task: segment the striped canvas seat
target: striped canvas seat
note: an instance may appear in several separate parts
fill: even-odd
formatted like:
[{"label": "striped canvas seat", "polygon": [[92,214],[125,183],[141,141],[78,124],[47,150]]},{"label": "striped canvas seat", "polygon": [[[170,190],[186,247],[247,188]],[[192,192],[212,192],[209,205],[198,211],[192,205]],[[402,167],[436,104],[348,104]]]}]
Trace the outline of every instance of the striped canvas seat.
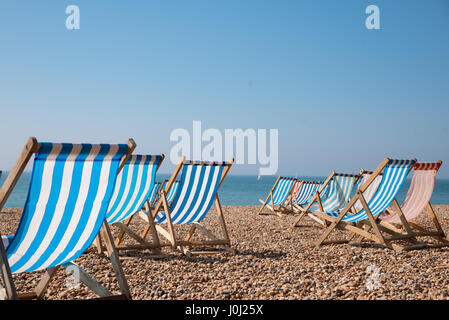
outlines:
[{"label": "striped canvas seat", "polygon": [[[327,198],[329,193],[330,187],[330,185],[334,182],[332,181],[331,180],[330,184],[325,185],[323,190],[321,191],[320,195],[324,196],[323,197],[323,198]],[[318,185],[316,190],[318,190],[322,187],[324,183],[321,183]]]},{"label": "striped canvas seat", "polygon": [[[436,175],[441,165],[441,162],[437,162],[433,163],[416,163],[414,167],[414,174],[404,202],[401,207],[403,213],[407,220],[412,221],[425,210],[426,206],[429,204],[434,188]],[[390,223],[400,223],[400,217],[396,214],[387,214],[383,213],[380,218]]]},{"label": "striped canvas seat", "polygon": [[[366,201],[371,212],[374,217],[382,213],[392,202],[395,198],[409,171],[416,161],[413,160],[390,160],[385,167],[382,175],[382,179],[375,193],[369,201]],[[362,209],[354,215],[345,215],[342,220],[346,222],[355,222],[367,219],[368,217],[365,209]],[[339,215],[339,211],[325,212],[332,217],[336,217]]]},{"label": "striped canvas seat", "polygon": [[124,221],[132,215],[139,211],[150,196],[155,183],[156,172],[163,158],[161,155],[132,155],[127,162],[117,177],[116,185],[110,203],[106,217],[110,224]]},{"label": "striped canvas seat", "polygon": [[[363,195],[366,201],[369,201],[373,196],[377,190],[382,178],[381,174],[377,176],[374,180],[363,193]],[[359,179],[358,183],[357,181],[356,190],[360,189],[361,186],[368,181],[372,174],[372,172],[364,172],[362,175],[361,179]],[[362,205],[359,199],[357,201],[354,206],[357,211],[362,209]]]},{"label": "striped canvas seat", "polygon": [[[338,210],[343,208],[350,198],[357,176],[335,175],[332,181],[330,181],[328,194],[322,202],[322,207],[325,212],[329,211]],[[320,210],[319,204],[315,204],[310,207],[311,212],[312,211]]]},{"label": "striped canvas seat", "polygon": [[[171,188],[170,189],[166,196],[167,202],[170,203],[172,202],[178,190],[179,186],[179,181],[174,181]],[[168,181],[166,181],[163,186],[163,188],[164,190],[167,185]]]},{"label": "striped canvas seat", "polygon": [[[262,204],[257,214],[266,214],[262,213],[263,209],[267,207],[273,212],[279,215],[282,211],[286,212],[295,210],[293,206],[294,190],[295,182],[297,182],[296,178],[283,177],[279,176],[276,181],[265,200],[259,199]],[[296,185],[297,189],[300,185]]]},{"label": "striped canvas seat", "polygon": [[294,204],[301,205],[307,204],[311,199],[319,186],[320,185],[314,182],[304,182],[301,187],[299,191],[296,193],[296,197],[294,197],[293,202]]},{"label": "striped canvas seat", "polygon": [[40,148],[35,157],[31,180],[28,195],[17,231],[13,237],[8,237],[8,241],[2,241],[7,244],[6,252],[11,272],[16,273],[27,272],[40,270],[63,264],[79,257],[91,244],[98,233],[106,215],[107,210],[114,188],[120,160],[124,156],[128,149],[127,145],[48,143],[40,143]]},{"label": "striped canvas seat", "polygon": [[[207,253],[216,253],[204,250],[197,252],[191,248],[220,246],[226,250],[232,252],[230,240],[218,194],[218,189],[229,171],[234,161],[233,157],[229,162],[201,162],[185,161],[185,157],[181,158],[166,186],[160,193],[160,199],[149,217],[151,220],[142,235],[143,239],[152,229],[154,234],[159,234],[169,241],[173,249],[180,249],[184,254]],[[201,223],[209,212],[212,204],[215,204],[216,214],[221,235],[208,229]],[[180,178],[178,188],[170,205],[167,200],[167,195],[180,173]],[[190,229],[181,241],[181,235],[177,235],[180,228],[176,225],[190,225]],[[201,233],[205,238],[194,239],[196,233]]]},{"label": "striped canvas seat", "polygon": [[286,202],[286,203],[290,203],[288,202],[292,201],[292,203],[296,203],[295,202],[296,197],[300,191],[302,187],[302,185],[306,183],[306,181],[304,181],[296,180],[293,184],[290,196],[287,197]]},{"label": "striped canvas seat", "polygon": [[158,199],[158,194],[160,190],[161,186],[161,182],[156,182],[153,187],[150,193],[150,195],[148,199],[149,203],[152,208],[157,201]]},{"label": "striped canvas seat", "polygon": [[[173,224],[185,224],[202,221],[205,217],[213,203],[221,180],[226,163],[215,163],[207,165],[203,165],[194,162],[183,165],[177,192],[174,193],[174,198],[170,208],[170,215]],[[155,223],[167,223],[166,212],[159,212],[155,218]]]},{"label": "striped canvas seat", "polygon": [[276,187],[273,192],[273,205],[280,205],[284,203],[291,191],[294,181],[295,183],[295,179],[289,178],[281,178],[278,182],[278,183]]}]

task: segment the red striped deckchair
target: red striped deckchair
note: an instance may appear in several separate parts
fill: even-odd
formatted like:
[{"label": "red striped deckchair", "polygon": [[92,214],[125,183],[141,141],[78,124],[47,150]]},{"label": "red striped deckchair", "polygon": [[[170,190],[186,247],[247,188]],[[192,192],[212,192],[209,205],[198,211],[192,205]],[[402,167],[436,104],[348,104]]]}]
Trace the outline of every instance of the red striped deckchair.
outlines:
[{"label": "red striped deckchair", "polygon": [[[430,236],[443,243],[449,244],[449,240],[447,239],[434,210],[430,202],[431,197],[434,189],[436,176],[437,173],[442,164],[442,160],[432,163],[416,163],[414,167],[414,175],[405,200],[401,207],[401,209],[410,226],[419,231],[414,233],[417,236]],[[418,216],[426,210],[426,208],[430,216],[437,231],[431,231],[413,222]],[[387,210],[379,217],[384,221],[394,224],[399,224],[401,221],[396,211]]]}]

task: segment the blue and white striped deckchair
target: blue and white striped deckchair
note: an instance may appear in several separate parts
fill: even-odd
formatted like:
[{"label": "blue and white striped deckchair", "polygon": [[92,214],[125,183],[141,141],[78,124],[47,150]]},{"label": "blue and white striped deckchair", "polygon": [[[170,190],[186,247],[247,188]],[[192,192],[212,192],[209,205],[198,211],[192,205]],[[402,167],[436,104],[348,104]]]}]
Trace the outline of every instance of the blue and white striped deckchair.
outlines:
[{"label": "blue and white striped deckchair", "polygon": [[[325,244],[324,241],[337,226],[341,225],[346,229],[364,238],[384,245],[390,248],[402,250],[423,247],[425,244],[418,244],[405,218],[401,219],[406,233],[398,233],[393,229],[389,229],[387,224],[377,223],[375,218],[385,210],[388,206],[392,204],[399,206],[395,198],[408,173],[415,164],[416,160],[393,160],[386,158],[379,166],[370,177],[360,188],[348,203],[343,210],[326,212],[317,214],[321,217],[332,223],[325,231],[316,244],[319,245]],[[366,201],[363,194],[375,180],[382,171],[382,179],[376,191],[369,201]],[[363,222],[374,230],[374,234],[369,233],[367,230],[350,224],[356,222]],[[413,242],[412,246],[406,247],[391,243],[394,240],[407,240]],[[350,210],[359,199],[364,208],[353,214]],[[348,242],[348,240],[340,240],[336,241],[329,241],[325,243],[337,243]],[[388,238],[382,235],[381,231],[387,232],[392,237]]]},{"label": "blue and white striped deckchair", "polygon": [[70,272],[77,272],[80,276],[80,280],[100,296],[111,296],[108,291],[87,275],[87,273],[72,262],[77,258],[90,246],[102,227],[105,239],[109,240],[107,246],[123,295],[130,298],[130,294],[107,223],[105,221],[107,209],[113,192],[117,174],[119,170],[120,162],[128,158],[135,146],[134,142],[130,139],[128,145],[51,143],[38,143],[35,138],[30,138],[15,166],[0,190],[0,211],[18,180],[31,156],[35,154],[32,176],[27,197],[16,233],[11,236],[2,237],[0,244],[0,262],[3,279],[6,284],[8,298],[17,298],[11,273],[20,273],[44,270],[48,271],[34,291],[19,298],[40,298],[45,293],[45,289],[58,268],[62,266]]},{"label": "blue and white striped deckchair", "polygon": [[[170,189],[166,195],[166,197],[168,204],[171,204],[177,192],[179,185],[179,181],[174,181]],[[168,181],[169,180],[167,180],[163,182],[163,185],[162,190],[164,190],[166,188]]]},{"label": "blue and white striped deckchair", "polygon": [[[295,201],[294,202],[295,205],[300,207],[309,203],[316,192],[318,190],[323,186],[323,183],[317,182],[312,182],[314,181],[310,182],[307,182],[307,183],[301,191],[301,193],[297,196]],[[329,189],[329,184],[324,187],[320,194],[324,197],[326,197]]]},{"label": "blue and white striped deckchair", "polygon": [[300,215],[295,224],[296,227],[299,221],[301,220],[305,212],[311,218],[324,226],[327,224],[324,220],[321,221],[312,213],[316,211],[322,212],[342,209],[350,198],[352,190],[360,175],[351,175],[332,172],[326,181],[327,182],[322,183],[318,189],[322,191],[316,192],[314,196]]},{"label": "blue and white striped deckchair", "polygon": [[[106,217],[109,224],[113,224],[121,230],[117,237],[115,243],[118,246],[121,242],[125,233],[135,240],[139,242],[143,249],[156,249],[160,246],[158,239],[153,239],[155,244],[150,244],[129,228],[129,224],[137,212],[144,211],[148,215],[150,208],[147,202],[154,187],[155,183],[156,173],[164,158],[163,154],[159,155],[132,155],[123,167],[120,173],[118,174],[114,192],[111,199]],[[97,244],[100,252],[101,244]],[[116,247],[120,250],[124,247]]]},{"label": "blue and white striped deckchair", "polygon": [[[288,197],[290,196],[294,182],[296,181],[296,178],[283,177],[279,176],[265,201],[258,199],[262,204],[258,214],[263,214],[262,211],[266,205],[271,211],[275,212],[280,211],[282,208],[287,209],[284,205]],[[267,203],[270,201],[270,204]],[[278,208],[275,207],[278,206]]]},{"label": "blue and white striped deckchair", "polygon": [[163,155],[132,155],[124,166],[122,170],[117,177],[116,185],[111,200],[106,217],[109,224],[121,222],[133,216],[136,212],[140,211],[145,203],[149,198],[155,184],[156,173],[165,156]]},{"label": "blue and white striped deckchair", "polygon": [[150,195],[148,199],[148,203],[150,204],[150,207],[154,207],[154,206],[158,200],[158,195],[160,191],[162,183],[160,182],[156,182],[153,187],[151,191]]},{"label": "blue and white striped deckchair", "polygon": [[326,200],[321,199],[321,194],[317,194],[320,198],[322,207],[322,210],[318,204],[314,204],[308,209],[311,211],[324,211],[325,212],[338,210],[344,207],[349,200],[355,183],[359,176],[353,175],[335,174],[332,180],[329,185],[329,191],[327,197],[323,198]]},{"label": "blue and white striped deckchair", "polygon": [[319,186],[319,183],[311,181],[305,181],[302,185],[299,191],[296,196],[293,200],[293,204],[301,206],[308,203],[311,199]]},{"label": "blue and white striped deckchair", "polygon": [[[369,202],[377,190],[380,183],[382,179],[382,173],[380,173],[369,186],[363,193],[363,195],[365,199],[365,201]],[[361,177],[357,183],[356,188],[356,190],[360,189],[364,182],[365,183],[369,179],[372,173],[373,172],[362,170],[362,174]],[[354,205],[354,207],[357,211],[363,208],[362,204],[361,203],[359,199]]]},{"label": "blue and white striped deckchair", "polygon": [[[172,176],[165,187],[161,192],[161,198],[155,208],[153,214],[154,223],[157,223],[156,228],[162,235],[169,240],[173,248],[180,247],[185,253],[190,251],[184,250],[184,247],[195,246],[203,246],[222,245],[229,249],[230,242],[217,192],[219,187],[226,176],[233,163],[233,159],[229,162],[200,162],[184,161],[184,157],[176,168]],[[215,201],[220,225],[221,225],[224,238],[220,239],[205,228],[199,224],[206,216]],[[192,228],[185,239],[181,241],[176,238],[173,225],[180,225],[182,224],[191,224]],[[172,187],[179,172],[181,173],[178,189],[174,197],[173,202],[169,205],[167,199],[167,195]],[[196,229],[203,232],[211,241],[190,241]],[[167,224],[169,232],[162,228],[161,224]],[[145,237],[146,233],[141,236]]]},{"label": "blue and white striped deckchair", "polygon": [[[160,192],[165,189],[166,185],[167,187],[168,180],[164,180],[163,182],[159,182],[155,183],[155,186],[152,191],[149,198],[149,203],[151,208],[153,208],[160,199]],[[174,181],[170,190],[166,196],[167,202],[170,204],[173,199],[175,195],[179,185],[179,181]]]},{"label": "blue and white striped deckchair", "polygon": [[323,199],[327,198],[329,193],[330,187],[333,182],[334,181],[330,181],[332,182],[326,185],[325,186],[324,183],[320,183],[318,187],[317,186],[317,190],[320,190],[323,185],[324,185],[324,187],[321,191],[319,195],[323,197]]}]

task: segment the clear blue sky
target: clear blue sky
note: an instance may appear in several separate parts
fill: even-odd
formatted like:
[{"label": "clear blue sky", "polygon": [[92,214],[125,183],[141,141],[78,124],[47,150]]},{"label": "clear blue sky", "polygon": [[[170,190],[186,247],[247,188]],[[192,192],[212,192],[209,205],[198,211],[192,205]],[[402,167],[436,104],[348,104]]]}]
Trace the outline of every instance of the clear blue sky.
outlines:
[{"label": "clear blue sky", "polygon": [[[99,1],[86,0],[1,1],[0,11],[0,169],[7,170],[11,168],[28,136],[35,136],[42,141],[91,142],[125,142],[129,136],[136,140],[138,153],[170,153],[169,134],[175,128],[192,129],[192,120],[201,120],[204,128],[244,128],[279,129],[279,174],[326,176],[331,171],[356,172],[361,168],[372,169],[386,156],[430,161],[440,159],[445,161],[438,177],[449,179],[449,0],[412,1],[349,0],[341,1],[257,0]],[[65,8],[71,4],[79,5],[81,13],[81,30],[65,29]],[[380,7],[381,30],[367,30],[365,9],[370,3]],[[258,165],[234,167],[233,173],[257,173]],[[168,160],[160,170],[167,172],[172,168]]]}]

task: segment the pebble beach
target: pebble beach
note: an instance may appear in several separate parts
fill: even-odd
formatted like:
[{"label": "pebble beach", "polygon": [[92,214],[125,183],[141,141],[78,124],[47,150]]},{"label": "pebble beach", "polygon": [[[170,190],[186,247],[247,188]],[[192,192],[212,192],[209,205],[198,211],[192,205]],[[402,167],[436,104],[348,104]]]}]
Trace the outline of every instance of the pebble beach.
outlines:
[{"label": "pebble beach", "polygon": [[[398,252],[367,242],[352,245],[344,244],[331,245],[315,248],[314,243],[324,229],[309,218],[303,219],[300,227],[292,228],[295,215],[257,215],[258,206],[223,206],[224,214],[234,253],[223,252],[216,254],[188,256],[166,247],[162,250],[168,255],[155,260],[147,251],[121,251],[120,256],[133,299],[170,300],[195,299],[258,299],[270,300],[287,299],[301,300],[306,299],[318,300],[353,299],[386,299],[390,300],[419,299],[449,299],[449,247],[435,248]],[[95,252],[89,252],[74,261],[114,294],[119,294],[118,285],[109,258]],[[58,271],[43,299],[87,299],[97,297],[85,287],[76,283],[64,271]],[[0,234],[5,235],[14,233],[20,218],[21,209],[3,209],[0,215]],[[36,285],[43,272],[13,275],[18,292],[30,291]],[[449,206],[434,206],[444,231],[449,232]],[[220,232],[214,208],[203,221],[205,226],[216,233]],[[143,231],[144,221],[136,217],[131,224],[132,230]],[[432,228],[431,219],[423,213],[416,222]],[[188,230],[184,227],[177,229],[182,236]],[[134,244],[131,239],[124,237],[124,243]],[[115,236],[119,231],[112,227]]]}]

